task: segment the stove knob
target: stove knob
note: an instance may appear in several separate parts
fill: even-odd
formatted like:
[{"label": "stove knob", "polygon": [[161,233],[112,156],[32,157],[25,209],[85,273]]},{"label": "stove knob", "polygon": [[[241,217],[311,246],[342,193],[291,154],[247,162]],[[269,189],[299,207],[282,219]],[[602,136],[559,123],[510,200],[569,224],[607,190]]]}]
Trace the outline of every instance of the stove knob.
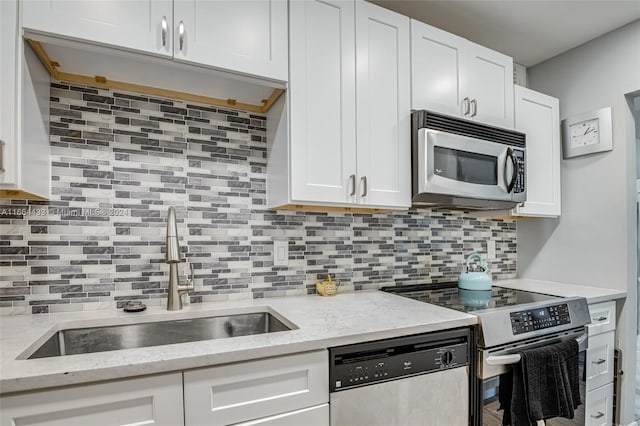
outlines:
[{"label": "stove knob", "polygon": [[453,353],[449,350],[445,350],[441,355],[440,359],[443,366],[450,366],[453,361]]}]

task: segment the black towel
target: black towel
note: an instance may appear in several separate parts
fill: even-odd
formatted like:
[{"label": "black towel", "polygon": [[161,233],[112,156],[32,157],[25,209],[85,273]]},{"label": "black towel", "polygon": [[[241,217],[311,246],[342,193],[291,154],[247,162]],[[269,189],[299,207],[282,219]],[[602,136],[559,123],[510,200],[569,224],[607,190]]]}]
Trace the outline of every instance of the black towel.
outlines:
[{"label": "black towel", "polygon": [[[500,393],[501,406],[504,410],[503,425],[522,426],[535,425],[537,420],[548,419],[556,417],[573,418],[575,409],[581,404],[579,385],[578,360],[578,343],[573,339],[568,341],[520,352],[521,362],[512,369],[511,400],[507,402],[508,385]],[[501,388],[503,380],[509,376],[501,378]]]}]

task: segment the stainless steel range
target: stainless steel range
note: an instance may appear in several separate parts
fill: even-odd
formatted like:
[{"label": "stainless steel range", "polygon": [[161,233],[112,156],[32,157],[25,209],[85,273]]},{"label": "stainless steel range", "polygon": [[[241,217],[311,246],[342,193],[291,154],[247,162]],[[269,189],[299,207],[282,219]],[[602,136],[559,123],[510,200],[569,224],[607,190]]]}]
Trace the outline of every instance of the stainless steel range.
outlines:
[{"label": "stainless steel range", "polygon": [[387,292],[452,309],[469,313],[477,316],[479,324],[476,330],[476,352],[475,373],[478,379],[475,401],[476,416],[472,420],[472,424],[482,424],[482,407],[487,405],[487,389],[496,386],[498,376],[509,371],[510,365],[518,363],[520,359],[518,352],[526,349],[548,345],[569,339],[577,339],[581,351],[586,349],[587,337],[585,326],[590,323],[590,318],[587,301],[582,297],[563,298],[549,295],[494,286],[492,290],[478,291],[458,289],[457,283],[432,284],[382,288]]}]

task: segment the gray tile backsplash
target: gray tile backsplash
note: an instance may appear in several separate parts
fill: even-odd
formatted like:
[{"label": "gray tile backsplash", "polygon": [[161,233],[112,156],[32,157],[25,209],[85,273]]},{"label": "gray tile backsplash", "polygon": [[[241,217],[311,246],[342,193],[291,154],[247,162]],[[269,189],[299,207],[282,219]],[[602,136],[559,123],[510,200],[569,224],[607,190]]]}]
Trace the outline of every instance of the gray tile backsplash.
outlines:
[{"label": "gray tile backsplash", "polygon": [[[3,314],[38,313],[117,308],[130,299],[141,299],[150,306],[165,303],[168,267],[164,262],[165,215],[168,205],[176,205],[183,255],[196,266],[196,291],[190,296],[191,302],[315,293],[314,281],[330,272],[342,282],[342,291],[370,289],[384,286],[455,280],[466,254],[476,251],[486,252],[486,240],[495,240],[497,257],[490,263],[494,278],[514,278],[516,273],[516,221],[477,219],[461,211],[416,210],[379,214],[323,213],[277,211],[266,209],[266,117],[239,111],[115,91],[55,83],[51,84],[51,131],[52,201],[0,200],[0,310]],[[287,240],[289,245],[289,264],[285,267],[273,267],[272,250],[274,240]]]}]

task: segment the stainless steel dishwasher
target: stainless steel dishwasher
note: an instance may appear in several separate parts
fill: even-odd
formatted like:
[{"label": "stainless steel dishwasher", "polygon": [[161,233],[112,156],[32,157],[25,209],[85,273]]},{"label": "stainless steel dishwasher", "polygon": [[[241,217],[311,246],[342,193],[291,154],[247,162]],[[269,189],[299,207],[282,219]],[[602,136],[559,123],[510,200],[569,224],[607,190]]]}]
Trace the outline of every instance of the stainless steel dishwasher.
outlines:
[{"label": "stainless steel dishwasher", "polygon": [[434,425],[461,426],[469,424],[470,389],[469,362],[471,355],[471,330],[466,328],[330,348],[330,426],[405,426]]}]

